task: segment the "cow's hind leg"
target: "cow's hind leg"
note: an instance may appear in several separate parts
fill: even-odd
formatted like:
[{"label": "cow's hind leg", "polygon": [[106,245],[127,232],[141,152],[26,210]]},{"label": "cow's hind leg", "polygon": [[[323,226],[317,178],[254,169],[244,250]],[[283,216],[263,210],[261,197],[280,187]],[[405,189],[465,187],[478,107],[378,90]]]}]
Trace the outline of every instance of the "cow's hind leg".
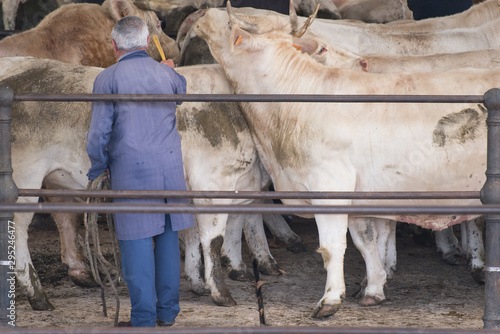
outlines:
[{"label": "cow's hind leg", "polygon": [[[78,238],[78,231],[81,221],[77,213],[53,213],[52,215],[59,231],[61,246],[61,259],[68,269],[68,275],[71,281],[80,286],[85,287],[94,287],[99,286],[95,281],[83,255],[79,247]],[[77,189],[82,187],[69,174],[62,170],[56,170],[47,175],[44,179],[43,186],[47,189]],[[49,197],[44,200],[52,203],[72,202],[77,202],[75,198],[59,197]]]},{"label": "cow's hind leg", "polygon": [[[208,295],[210,292],[205,285],[204,274],[204,266],[202,258],[202,252],[198,230],[198,226],[195,226],[190,228],[179,231],[179,235],[185,246],[184,269],[188,283],[192,292],[197,295]],[[196,225],[198,225],[198,218],[196,214],[195,217]]]},{"label": "cow's hind leg", "polygon": [[253,278],[252,274],[248,270],[242,259],[242,237],[245,215],[239,214],[230,214],[228,217],[224,241],[222,249],[222,256],[223,264],[229,268],[229,277],[234,280],[243,281],[247,281]]},{"label": "cow's hind leg", "polygon": [[396,221],[376,218],[374,220],[377,229],[378,237],[378,243],[379,255],[387,275],[387,279],[392,278],[396,269],[397,261],[396,238]]},{"label": "cow's hind leg", "polygon": [[442,257],[445,262],[451,265],[465,265],[467,262],[466,258],[458,240],[453,231],[453,227],[448,227],[446,229],[434,232],[435,239],[436,245],[438,252],[442,254]]},{"label": "cow's hind leg", "polygon": [[[378,230],[382,226],[376,226],[374,219],[370,218],[350,218],[349,223],[349,230],[353,241],[355,245],[361,253],[366,263],[366,285],[360,305],[365,306],[371,306],[380,304],[385,300],[384,287],[387,275],[382,263],[379,255],[378,238]],[[387,221],[387,228],[389,228],[389,221]]]},{"label": "cow's hind leg", "polygon": [[263,215],[263,220],[277,242],[285,245],[290,252],[295,253],[302,252],[306,250],[306,246],[305,245],[297,234],[293,231],[285,220],[282,215]]},{"label": "cow's hind leg", "polygon": [[484,284],[485,276],[484,274],[485,260],[484,235],[485,225],[484,217],[482,216],[475,219],[467,221],[461,224],[462,249],[466,250],[469,262],[471,273],[475,281],[481,284]]},{"label": "cow's hind leg", "polygon": [[244,224],[243,229],[247,245],[253,259],[257,261],[257,265],[259,272],[265,275],[271,275],[278,276],[282,273],[276,261],[270,252],[265,233],[262,217],[259,213],[252,215],[244,215]]},{"label": "cow's hind leg", "polygon": [[[197,216],[200,239],[203,251],[205,271],[205,281],[207,286],[210,290],[212,301],[219,306],[234,306],[236,303],[225,283],[222,271],[221,259],[227,220],[228,214],[200,214]],[[223,201],[213,200],[214,204],[227,204],[227,201]]]}]

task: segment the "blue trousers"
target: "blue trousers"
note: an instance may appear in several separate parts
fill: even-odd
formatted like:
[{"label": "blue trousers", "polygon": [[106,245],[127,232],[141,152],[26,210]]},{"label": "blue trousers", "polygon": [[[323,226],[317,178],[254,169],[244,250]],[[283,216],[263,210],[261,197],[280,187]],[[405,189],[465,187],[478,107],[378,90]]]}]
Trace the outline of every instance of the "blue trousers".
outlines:
[{"label": "blue trousers", "polygon": [[177,231],[172,231],[170,216],[166,214],[165,230],[163,234],[148,238],[135,240],[119,240],[121,255],[122,272],[129,291],[131,303],[131,327],[155,327],[157,319],[172,323],[180,311],[179,302],[180,270],[180,251]]}]

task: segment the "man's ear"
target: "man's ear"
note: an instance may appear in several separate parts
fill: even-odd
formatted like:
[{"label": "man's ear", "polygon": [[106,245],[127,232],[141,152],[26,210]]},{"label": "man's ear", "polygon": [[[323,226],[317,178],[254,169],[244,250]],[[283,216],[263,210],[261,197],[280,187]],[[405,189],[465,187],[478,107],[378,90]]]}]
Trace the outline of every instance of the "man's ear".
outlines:
[{"label": "man's ear", "polygon": [[113,39],[112,42],[113,49],[115,53],[116,56],[118,52],[118,49],[115,41]]},{"label": "man's ear", "polygon": [[252,35],[238,26],[236,26],[232,31],[231,38],[233,46],[233,48],[237,48],[252,49],[254,39]]}]

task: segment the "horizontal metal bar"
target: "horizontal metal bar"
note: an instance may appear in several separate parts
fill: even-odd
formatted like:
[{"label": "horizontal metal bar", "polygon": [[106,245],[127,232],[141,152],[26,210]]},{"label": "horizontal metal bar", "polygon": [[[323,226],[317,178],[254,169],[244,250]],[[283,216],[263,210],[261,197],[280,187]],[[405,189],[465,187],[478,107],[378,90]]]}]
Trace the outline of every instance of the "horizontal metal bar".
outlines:
[{"label": "horizontal metal bar", "polygon": [[22,32],[22,30],[0,30],[0,36],[7,36],[15,34]]},{"label": "horizontal metal bar", "polygon": [[396,103],[484,103],[484,95],[323,95],[299,94],[295,95],[285,94],[267,94],[263,95],[259,94],[69,94],[65,95],[15,94],[13,98],[14,101],[53,101],[66,102],[73,101],[84,102],[99,101],[103,102],[118,101],[147,102],[175,102],[179,101],[190,102],[200,102],[204,101],[223,102],[338,102],[354,102],[365,103],[369,102]]},{"label": "horizontal metal bar", "polygon": [[[345,327],[308,327],[304,326],[290,327],[280,327],[263,326],[259,327],[214,327],[210,328],[204,327],[192,327],[184,328],[180,327],[168,328],[164,328],[158,327],[153,329],[149,328],[134,328],[132,333],[143,334],[149,333],[162,334],[265,334],[498,334],[498,330],[480,329],[459,329],[407,328],[402,327],[398,328],[378,327],[367,328]],[[15,330],[5,329],[0,329],[0,333],[33,334],[65,334],[69,333],[76,334],[119,334],[130,332],[125,329],[109,327],[109,328],[25,328],[16,328]]]},{"label": "horizontal metal bar", "polygon": [[316,192],[266,191],[175,191],[105,190],[63,190],[41,189],[19,189],[18,195],[22,197],[93,197],[102,198],[106,197],[113,198],[224,198],[247,199],[380,199],[480,199],[480,192],[473,191],[415,192]]},{"label": "horizontal metal bar", "polygon": [[345,214],[389,216],[426,214],[431,215],[482,215],[487,214],[500,215],[500,205],[456,206],[393,206],[355,205],[284,205],[278,204],[256,205],[209,205],[175,204],[97,203],[90,204],[84,203],[13,203],[11,204],[0,204],[0,212],[36,212],[40,213],[63,212],[131,213],[188,213],[192,214],[221,213],[254,214],[260,213],[279,214],[302,214],[306,215],[321,214]]}]

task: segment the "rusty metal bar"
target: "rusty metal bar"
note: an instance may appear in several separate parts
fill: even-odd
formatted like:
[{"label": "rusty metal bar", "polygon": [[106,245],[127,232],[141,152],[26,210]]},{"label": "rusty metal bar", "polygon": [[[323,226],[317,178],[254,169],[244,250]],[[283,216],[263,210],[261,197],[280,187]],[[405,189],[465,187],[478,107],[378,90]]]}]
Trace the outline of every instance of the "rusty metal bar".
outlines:
[{"label": "rusty metal bar", "polygon": [[121,334],[125,332],[143,334],[149,333],[164,334],[498,334],[499,331],[483,329],[455,329],[403,328],[390,328],[380,327],[370,328],[336,327],[300,327],[225,327],[203,328],[163,328],[159,327],[155,328],[134,328],[129,330],[121,328],[77,328],[65,329],[61,328],[37,329],[19,328],[15,330],[4,331],[0,330],[0,333],[37,334],[106,334]]},{"label": "rusty metal bar", "polygon": [[64,95],[14,94],[14,101],[52,101],[67,102],[72,101],[83,102],[102,101],[100,102],[122,101],[145,102],[175,102],[179,101],[190,102],[202,102],[206,101],[219,102],[333,102],[386,103],[484,103],[484,95],[313,95],[267,94],[263,95],[259,94],[70,94]]},{"label": "rusty metal bar", "polygon": [[[496,329],[500,328],[500,228],[500,215],[494,213],[485,216],[486,226],[486,244],[485,248],[486,252],[485,275],[485,313],[483,317],[484,328]],[[488,127],[487,150],[487,168],[486,173],[487,179],[481,191],[481,200],[484,205],[495,205],[500,204],[500,89],[492,89],[485,93],[485,105],[488,110],[488,116],[486,122]]]},{"label": "rusty metal bar", "polygon": [[[15,301],[15,275],[13,274],[15,265],[15,227],[13,222],[14,214],[14,210],[9,210],[0,212],[0,328],[5,327],[14,327],[16,322]],[[16,202],[17,198],[17,188],[12,177],[10,129],[11,118],[10,113],[10,109],[13,99],[13,93],[11,89],[0,86],[0,204],[11,204]]]},{"label": "rusty metal bar", "polygon": [[41,213],[64,212],[132,213],[189,213],[194,214],[217,213],[227,213],[250,214],[260,213],[279,214],[302,214],[307,215],[318,214],[345,214],[391,216],[424,214],[435,215],[476,215],[493,214],[500,215],[500,205],[454,206],[399,206],[361,205],[283,205],[279,204],[245,205],[205,205],[183,204],[111,203],[97,203],[93,204],[81,203],[15,203],[13,204],[0,204],[0,212],[36,212]]},{"label": "rusty metal bar", "polygon": [[71,197],[124,198],[223,198],[246,199],[364,199],[376,199],[380,200],[389,199],[479,199],[480,195],[479,191],[466,191],[460,192],[456,191],[432,192],[327,192],[302,192],[280,191],[266,191],[262,192],[254,191],[149,191],[127,190],[100,190],[96,191],[86,190],[63,190],[41,189],[19,189],[19,196],[24,197]]}]

